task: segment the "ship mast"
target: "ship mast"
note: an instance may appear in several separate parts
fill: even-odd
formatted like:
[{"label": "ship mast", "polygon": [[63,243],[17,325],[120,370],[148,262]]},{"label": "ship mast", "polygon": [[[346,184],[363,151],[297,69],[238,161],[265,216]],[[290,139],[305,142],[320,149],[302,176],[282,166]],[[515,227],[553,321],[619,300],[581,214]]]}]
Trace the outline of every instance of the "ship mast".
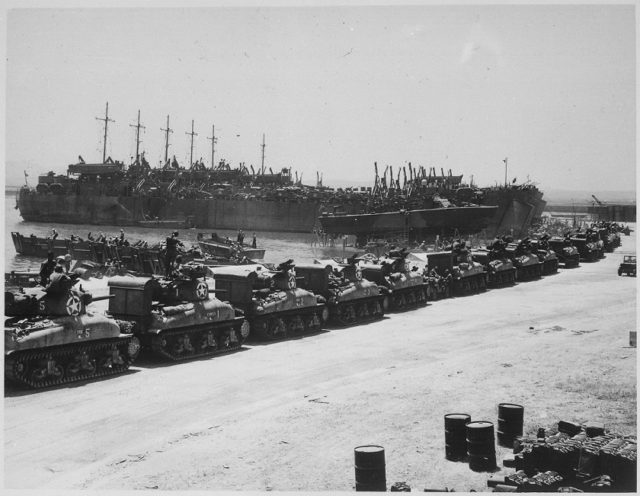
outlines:
[{"label": "ship mast", "polygon": [[505,164],[505,187],[506,187],[508,182],[507,177],[508,158],[509,157],[506,157],[503,161]]},{"label": "ship mast", "polygon": [[173,130],[169,128],[169,115],[167,115],[167,122],[166,129],[161,128],[162,131],[165,131],[165,158],[164,164],[165,166],[168,162],[168,157],[169,137],[169,133],[173,133]]},{"label": "ship mast", "polygon": [[192,120],[192,128],[191,133],[187,132],[185,132],[186,135],[190,135],[191,137],[190,157],[190,167],[192,167],[193,163],[193,140],[194,136],[197,136],[198,134],[194,132],[194,120]]},{"label": "ship mast", "polygon": [[140,165],[139,152],[139,146],[141,142],[140,137],[140,128],[145,129],[145,126],[141,125],[140,122],[140,110],[138,110],[137,124],[130,124],[130,127],[135,127],[136,129],[136,153],[135,157],[136,157],[135,161],[136,165]]},{"label": "ship mast", "polygon": [[262,150],[261,159],[261,166],[262,174],[264,174],[264,169],[265,149],[266,146],[265,141],[265,134],[263,134],[263,141],[261,146]]},{"label": "ship mast", "polygon": [[211,140],[211,167],[212,171],[215,167],[214,156],[214,146],[217,141],[217,140],[215,136],[215,127],[216,126],[212,125],[212,136],[206,138]]},{"label": "ship mast", "polygon": [[116,122],[113,120],[108,118],[108,102],[106,102],[106,105],[105,118],[100,118],[96,117],[97,121],[98,120],[104,121],[104,136],[103,157],[103,162],[101,163],[106,163],[106,156],[107,138],[107,134],[108,122]]}]

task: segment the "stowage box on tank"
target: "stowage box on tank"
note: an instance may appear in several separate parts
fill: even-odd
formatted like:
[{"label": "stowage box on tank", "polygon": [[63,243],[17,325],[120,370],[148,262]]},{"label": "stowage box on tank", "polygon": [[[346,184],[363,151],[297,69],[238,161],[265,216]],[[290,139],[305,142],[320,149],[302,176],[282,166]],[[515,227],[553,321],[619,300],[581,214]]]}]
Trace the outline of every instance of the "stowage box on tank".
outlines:
[{"label": "stowage box on tank", "polygon": [[10,380],[34,388],[45,387],[121,373],[127,370],[138,354],[139,342],[129,331],[129,324],[86,310],[91,301],[105,298],[92,298],[91,294],[80,289],[73,288],[57,293],[47,292],[43,287],[5,290],[5,313],[9,318],[5,320],[5,377]]},{"label": "stowage box on tank", "polygon": [[282,264],[274,270],[258,265],[220,267],[213,270],[217,289],[224,291],[225,298],[242,309],[250,324],[251,336],[265,340],[277,340],[320,330],[329,317],[329,311],[322,296],[297,287],[294,264],[290,261]]},{"label": "stowage box on tank", "polygon": [[361,268],[354,264],[340,264],[330,260],[304,265],[296,265],[297,282],[298,286],[323,296],[326,300],[331,321],[339,325],[348,325],[366,321],[381,319],[384,315],[383,301],[385,297],[376,283],[363,279]]},{"label": "stowage box on tank", "polygon": [[180,360],[229,352],[239,348],[248,335],[249,327],[240,312],[230,304],[222,301],[210,295],[209,287],[203,278],[182,276],[172,278],[119,276],[109,279],[110,294],[114,297],[110,301],[109,310],[112,315],[133,322],[133,333],[140,338],[141,344],[160,357],[171,360]]}]

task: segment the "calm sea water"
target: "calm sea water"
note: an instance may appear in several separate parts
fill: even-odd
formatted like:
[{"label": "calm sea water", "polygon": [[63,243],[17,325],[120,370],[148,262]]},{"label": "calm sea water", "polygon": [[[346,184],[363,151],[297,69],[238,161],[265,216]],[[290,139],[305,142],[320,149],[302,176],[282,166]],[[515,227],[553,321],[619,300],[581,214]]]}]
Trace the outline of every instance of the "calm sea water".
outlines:
[{"label": "calm sea water", "polygon": [[[5,255],[4,259],[5,271],[18,270],[38,270],[43,259],[18,255],[15,250],[11,237],[11,232],[19,232],[24,235],[34,235],[44,237],[50,234],[51,229],[55,227],[60,237],[67,237],[72,233],[86,239],[88,232],[98,233],[102,232],[106,235],[117,235],[122,227],[129,241],[143,239],[151,243],[159,242],[169,235],[170,231],[165,229],[113,226],[96,226],[81,224],[57,224],[30,222],[23,221],[15,207],[15,195],[7,193],[5,197]],[[256,232],[258,247],[266,250],[264,262],[278,263],[290,259],[300,263],[311,263],[315,259],[349,255],[355,252],[350,246],[343,250],[341,241],[337,247],[312,246],[315,236],[309,233]],[[199,229],[180,229],[180,238],[187,247],[196,243],[197,232],[209,232],[213,230]],[[214,230],[219,234],[236,240],[237,231]],[[245,242],[251,240],[252,232],[245,232]],[[353,237],[350,237],[349,242],[353,243]]]}]

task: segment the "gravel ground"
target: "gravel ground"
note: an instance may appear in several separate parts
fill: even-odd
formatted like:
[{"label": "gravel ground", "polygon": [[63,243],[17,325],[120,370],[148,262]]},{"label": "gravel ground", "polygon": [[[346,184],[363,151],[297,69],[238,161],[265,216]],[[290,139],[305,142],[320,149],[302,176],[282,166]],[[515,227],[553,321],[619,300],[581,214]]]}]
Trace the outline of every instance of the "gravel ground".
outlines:
[{"label": "gravel ground", "polygon": [[[434,302],[422,309],[389,315],[383,321],[267,345],[248,345],[235,354],[167,365],[144,357],[126,375],[34,393],[6,388],[4,406],[4,484],[6,489],[89,490],[157,489],[161,490],[354,491],[353,448],[366,443],[385,446],[388,484],[404,480],[415,490],[449,487],[461,491],[485,491],[488,474],[471,472],[466,464],[447,461],[444,457],[443,414],[466,411],[475,420],[497,421],[497,403],[512,402],[525,405],[525,431],[532,432],[561,420],[604,422],[609,430],[628,435],[636,433],[636,348],[629,348],[629,331],[636,329],[636,278],[617,277],[616,269],[624,254],[635,254],[636,237],[622,237],[623,245],[605,259],[535,281],[471,296]],[[99,293],[105,290],[103,281],[88,284]],[[497,447],[498,464],[508,450]]]}]

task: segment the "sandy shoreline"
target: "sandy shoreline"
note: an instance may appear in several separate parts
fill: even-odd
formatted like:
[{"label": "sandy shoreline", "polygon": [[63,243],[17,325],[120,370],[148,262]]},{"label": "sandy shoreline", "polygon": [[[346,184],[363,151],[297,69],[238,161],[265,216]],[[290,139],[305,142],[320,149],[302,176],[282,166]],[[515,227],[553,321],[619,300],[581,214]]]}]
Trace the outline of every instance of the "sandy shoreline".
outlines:
[{"label": "sandy shoreline", "polygon": [[[627,435],[636,434],[636,348],[629,348],[629,331],[636,329],[636,278],[618,277],[615,271],[624,254],[635,254],[635,237],[622,237],[622,246],[603,260],[535,281],[474,296],[437,301],[422,309],[388,316],[383,321],[267,345],[250,345],[231,355],[167,365],[145,359],[136,363],[129,374],[100,381],[35,393],[7,392],[4,413],[5,488],[15,489],[95,489],[353,491],[353,447],[366,443],[385,446],[388,484],[405,480],[415,491],[434,487],[486,491],[488,474],[472,472],[466,464],[447,461],[444,457],[443,414],[466,411],[475,420],[497,421],[497,403],[508,401],[525,405],[525,430],[531,432],[562,420],[604,422],[609,430]],[[498,464],[508,450],[498,447]]]}]

